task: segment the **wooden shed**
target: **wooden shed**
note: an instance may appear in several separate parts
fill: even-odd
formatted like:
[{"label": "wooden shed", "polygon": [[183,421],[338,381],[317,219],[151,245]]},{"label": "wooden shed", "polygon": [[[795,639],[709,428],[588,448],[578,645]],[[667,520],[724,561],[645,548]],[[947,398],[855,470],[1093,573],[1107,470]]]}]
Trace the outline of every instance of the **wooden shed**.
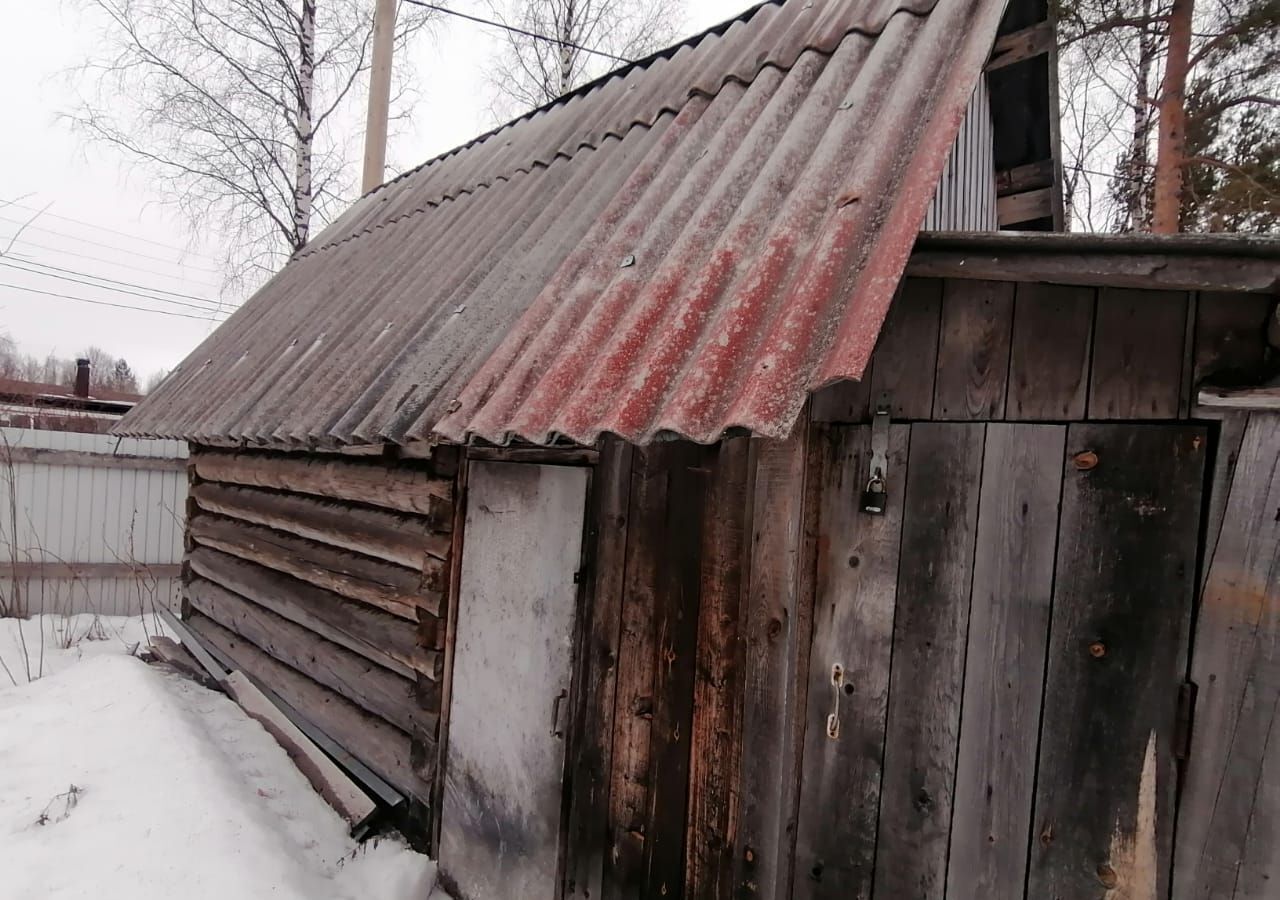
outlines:
[{"label": "wooden shed", "polygon": [[370,772],[400,798],[398,827],[438,855],[446,882],[460,898],[1267,898],[1279,883],[1280,754],[1268,741],[1280,696],[1280,415],[1272,407],[1280,243],[1260,239],[1104,237],[996,232],[1002,222],[1052,228],[1058,208],[1045,7],[972,0],[850,2],[771,2],[441,157],[361,199],[215,333],[118,430],[192,442],[184,617],[195,634],[322,732],[343,765]]}]

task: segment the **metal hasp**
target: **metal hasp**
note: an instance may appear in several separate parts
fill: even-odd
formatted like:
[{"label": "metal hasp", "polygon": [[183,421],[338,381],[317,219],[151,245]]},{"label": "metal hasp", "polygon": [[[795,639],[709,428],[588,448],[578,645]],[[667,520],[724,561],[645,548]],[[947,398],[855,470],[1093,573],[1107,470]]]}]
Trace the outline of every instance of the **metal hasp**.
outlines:
[{"label": "metal hasp", "polygon": [[883,393],[878,400],[872,421],[871,452],[868,483],[862,494],[860,507],[863,512],[874,515],[884,515],[887,503],[887,455],[889,436],[890,414],[890,399],[888,393]]}]

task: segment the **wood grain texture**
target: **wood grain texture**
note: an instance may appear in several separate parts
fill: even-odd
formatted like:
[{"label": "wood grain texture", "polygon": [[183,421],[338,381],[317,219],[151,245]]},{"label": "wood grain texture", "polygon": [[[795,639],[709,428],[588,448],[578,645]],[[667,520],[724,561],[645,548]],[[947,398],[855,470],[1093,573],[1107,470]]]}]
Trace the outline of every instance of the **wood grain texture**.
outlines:
[{"label": "wood grain texture", "polygon": [[204,480],[283,490],[384,507],[442,520],[448,517],[452,494],[452,477],[434,474],[428,462],[408,463],[401,461],[359,460],[309,455],[291,455],[260,453],[237,453],[202,450],[193,455],[197,475]]},{"label": "wood grain texture", "polygon": [[1001,418],[1005,407],[1013,316],[1014,288],[1009,283],[965,280],[944,281],[940,337],[933,407],[933,418],[959,420],[987,420]]},{"label": "wood grain texture", "polygon": [[186,588],[186,596],[192,607],[286,665],[341,695],[366,711],[387,721],[406,733],[420,733],[435,738],[440,697],[424,698],[434,702],[429,705],[420,704],[415,695],[415,681],[390,672],[301,626],[297,625],[210,582],[196,578]]},{"label": "wood grain texture", "polygon": [[817,479],[808,479],[815,453],[803,422],[786,441],[758,441],[755,479],[750,574],[744,629],[743,734],[752,736],[744,744],[740,775],[738,835],[734,863],[734,897],[786,898],[791,880],[792,854],[806,676],[812,618],[806,547]]},{"label": "wood grain texture", "polygon": [[405,677],[412,677],[414,671],[434,670],[434,661],[429,667],[418,643],[422,627],[376,608],[359,603],[269,569],[205,547],[198,547],[187,557],[192,572],[264,607]]},{"label": "wood grain texture", "polygon": [[668,474],[667,501],[659,530],[644,537],[657,551],[658,567],[654,570],[656,647],[651,733],[647,836],[644,861],[646,897],[683,897],[692,720],[701,580],[702,518],[709,473],[714,477],[714,450],[682,442],[666,447],[664,464]]},{"label": "wood grain texture", "polygon": [[[821,482],[816,582],[801,790],[797,820],[796,859],[793,898],[867,898],[871,893],[882,768],[899,551],[910,425],[891,427],[888,460],[888,501],[884,516],[861,513],[858,501],[869,471],[870,427],[833,428]],[[837,709],[840,725],[836,739],[827,734],[827,717]],[[832,668],[839,663],[843,672],[841,686],[832,684]]]},{"label": "wood grain texture", "polygon": [[684,897],[726,900],[732,896],[732,875],[738,804],[738,778],[743,746],[741,686],[743,655],[740,637],[741,620],[749,574],[754,458],[750,438],[735,438],[719,444],[706,494],[701,556],[701,578],[691,740],[685,888]]},{"label": "wood grain texture", "polygon": [[892,416],[896,419],[928,419],[932,414],[942,298],[942,282],[938,280],[909,278],[904,280],[886,318],[872,358],[870,380],[870,397],[873,404],[884,392],[890,395]]},{"label": "wood grain texture", "polygon": [[594,549],[591,565],[590,591],[584,605],[584,643],[579,662],[581,675],[578,681],[582,695],[570,768],[571,795],[566,827],[568,839],[564,896],[586,900],[601,897],[608,841],[609,794],[620,639],[623,586],[625,571],[633,448],[618,439],[605,440],[593,483],[595,533],[588,536]]},{"label": "wood grain texture", "polygon": [[1036,754],[1053,581],[1059,502],[1066,426],[990,424],[987,429],[977,532],[952,830],[947,876],[947,900],[1022,900],[1030,835]]},{"label": "wood grain texture", "polygon": [[200,509],[279,530],[346,550],[364,554],[413,569],[421,569],[426,555],[441,560],[447,557],[451,540],[448,522],[432,522],[425,518],[309,497],[222,484],[204,482],[193,487],[192,494]]},{"label": "wood grain texture", "polygon": [[1031,283],[1017,284],[1010,365],[1009,388],[1005,417],[1010,420],[1079,420],[1085,417],[1095,301],[1095,290],[1088,288]]},{"label": "wood grain texture", "polygon": [[853,424],[866,422],[871,414],[871,396],[870,366],[874,364],[874,354],[873,359],[862,379],[857,381],[844,380],[827,386],[817,391],[812,395],[811,414],[812,421],[817,423],[838,424]]},{"label": "wood grain texture", "polygon": [[913,425],[905,496],[900,569],[894,628],[892,668],[874,883],[876,897],[942,898],[944,892],[956,762],[985,425],[927,423]]},{"label": "wood grain texture", "polygon": [[[1070,427],[1067,449],[1028,888],[1029,897],[1168,897],[1174,794],[1173,739],[1194,582],[1206,437],[1204,428],[1185,426],[1083,424]],[[1096,467],[1078,468],[1073,458],[1086,450],[1097,455]]]},{"label": "wood grain texture", "polygon": [[411,762],[411,737],[378,717],[366,713],[353,703],[272,658],[252,644],[199,613],[194,613],[185,621],[190,629],[237,665],[239,669],[268,687],[295,709],[309,722],[402,792],[424,801],[430,797],[430,783],[417,772]]},{"label": "wood grain texture", "polygon": [[195,517],[187,526],[197,543],[275,570],[337,594],[372,605],[398,616],[416,621],[418,607],[424,607],[434,614],[438,614],[445,573],[443,563],[429,564],[423,574],[371,558],[347,552],[281,532],[211,514],[203,514]]},{"label": "wood grain texture", "polygon": [[1255,415],[1250,419],[1243,442],[1195,628],[1192,680],[1199,686],[1190,758],[1187,764],[1176,841],[1173,893],[1175,900],[1257,900],[1274,897],[1280,881],[1280,856],[1275,849],[1280,836],[1280,416]]},{"label": "wood grain texture", "polygon": [[1182,393],[1184,338],[1187,321],[1188,296],[1184,293],[1103,288],[1098,296],[1088,414],[1092,419],[1176,419],[1179,413],[1179,402]]},{"label": "wood grain texture", "polygon": [[1224,385],[1256,384],[1264,377],[1266,350],[1265,328],[1268,316],[1276,302],[1274,296],[1205,292],[1199,295],[1195,319],[1192,384],[1197,387],[1205,378]]},{"label": "wood grain texture", "polygon": [[654,713],[658,638],[656,626],[657,606],[657,572],[663,563],[653,536],[661,534],[669,495],[669,478],[665,463],[671,445],[654,445],[634,450],[629,505],[631,510],[626,541],[626,561],[623,584],[609,807],[610,847],[606,862],[602,897],[609,899],[642,897],[650,807],[651,732]]}]

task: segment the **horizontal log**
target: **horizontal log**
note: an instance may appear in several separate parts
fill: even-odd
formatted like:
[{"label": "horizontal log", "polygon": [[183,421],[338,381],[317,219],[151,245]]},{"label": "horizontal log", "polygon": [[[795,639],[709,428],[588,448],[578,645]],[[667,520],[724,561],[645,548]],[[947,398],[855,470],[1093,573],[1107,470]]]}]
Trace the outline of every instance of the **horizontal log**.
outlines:
[{"label": "horizontal log", "polygon": [[452,497],[452,481],[440,478],[423,469],[404,464],[342,459],[333,457],[200,451],[193,455],[199,479],[290,491],[378,506],[426,516],[434,521],[442,521],[449,517]]},{"label": "horizontal log", "polygon": [[425,637],[432,639],[432,649],[439,629],[437,619],[427,616],[415,623],[261,566],[206,547],[198,547],[188,556],[191,569],[197,575],[363,656],[371,661],[405,677],[413,677],[416,671],[433,677],[440,667],[438,652],[420,649],[420,641]]},{"label": "horizontal log", "polygon": [[72,563],[57,561],[26,561],[0,563],[0,578],[89,580],[94,579],[170,579],[179,577],[181,573],[181,564],[151,564],[120,562],[106,563]]},{"label": "horizontal log", "polygon": [[1014,225],[1052,216],[1053,210],[1053,202],[1052,189],[1047,187],[1001,197],[997,198],[997,219],[1000,226]]},{"label": "horizontal log", "polygon": [[439,709],[426,709],[419,703],[417,681],[393,673],[317,634],[210,582],[197,578],[186,586],[186,596],[191,606],[278,660],[352,701],[365,710],[386,720],[406,732],[435,735]]},{"label": "horizontal log", "polygon": [[154,457],[125,454],[112,454],[87,451],[23,447],[9,447],[0,452],[0,457],[10,462],[56,466],[65,466],[118,469],[144,471],[162,471],[181,472],[186,470],[187,458]]},{"label": "horizontal log", "polygon": [[1001,36],[995,41],[990,59],[984,70],[990,72],[1047,53],[1055,47],[1056,39],[1056,29],[1051,21],[1043,21],[1015,32]]},{"label": "horizontal log", "polygon": [[269,688],[311,723],[396,788],[425,802],[429,801],[431,786],[412,765],[412,737],[378,717],[365,712],[355,704],[282,663],[201,613],[193,612],[185,623],[193,632],[236,665],[240,670]]},{"label": "horizontal log", "polygon": [[365,602],[406,619],[417,620],[417,608],[424,607],[437,616],[445,574],[443,563],[429,558],[423,573],[334,548],[278,531],[205,512],[194,517],[188,525],[189,535],[198,543],[267,567],[346,597]]},{"label": "horizontal log", "polygon": [[192,488],[191,494],[201,509],[283,531],[333,546],[385,560],[416,570],[422,567],[425,554],[442,560],[447,558],[452,538],[446,533],[452,526],[451,518],[440,522],[402,513],[349,505],[329,500],[203,481]]}]

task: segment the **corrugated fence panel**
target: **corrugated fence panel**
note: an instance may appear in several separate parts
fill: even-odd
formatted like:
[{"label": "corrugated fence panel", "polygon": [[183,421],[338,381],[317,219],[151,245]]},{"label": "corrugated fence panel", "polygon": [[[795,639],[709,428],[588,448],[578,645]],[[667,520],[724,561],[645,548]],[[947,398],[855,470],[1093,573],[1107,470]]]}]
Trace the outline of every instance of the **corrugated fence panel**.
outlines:
[{"label": "corrugated fence panel", "polygon": [[129,439],[97,434],[0,428],[0,602],[25,614],[95,612],[106,614],[136,613],[157,604],[176,604],[179,595],[178,568],[182,560],[187,476],[185,470],[186,444],[178,441]]},{"label": "corrugated fence panel", "polygon": [[978,82],[966,112],[965,118],[926,216],[923,230],[957,231],[998,230],[992,121],[986,80],[982,78]]}]

